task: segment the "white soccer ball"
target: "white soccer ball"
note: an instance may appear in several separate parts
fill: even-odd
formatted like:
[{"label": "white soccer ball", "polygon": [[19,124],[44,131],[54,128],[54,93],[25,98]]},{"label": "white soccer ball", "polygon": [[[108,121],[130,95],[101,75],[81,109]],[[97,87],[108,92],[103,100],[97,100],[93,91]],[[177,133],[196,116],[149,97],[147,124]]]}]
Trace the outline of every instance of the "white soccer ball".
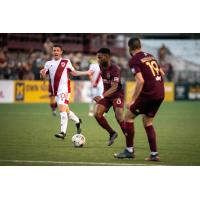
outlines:
[{"label": "white soccer ball", "polygon": [[84,143],[85,145],[86,140],[84,136],[85,135],[79,134],[75,134],[72,138],[72,142],[75,147],[83,147]]}]

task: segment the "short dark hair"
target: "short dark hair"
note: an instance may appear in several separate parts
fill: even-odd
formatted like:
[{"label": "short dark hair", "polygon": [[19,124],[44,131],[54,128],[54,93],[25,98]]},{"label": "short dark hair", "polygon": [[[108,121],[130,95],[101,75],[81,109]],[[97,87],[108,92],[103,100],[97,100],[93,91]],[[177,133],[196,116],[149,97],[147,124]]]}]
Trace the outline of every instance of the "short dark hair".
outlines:
[{"label": "short dark hair", "polygon": [[102,48],[98,50],[97,53],[103,53],[101,54],[111,55],[111,53],[110,49],[106,48]]},{"label": "short dark hair", "polygon": [[141,43],[139,38],[132,38],[128,41],[128,45],[131,50],[140,49],[141,47]]},{"label": "short dark hair", "polygon": [[56,47],[60,48],[63,52],[63,48],[62,45],[56,44],[55,45],[54,43],[53,48]]}]

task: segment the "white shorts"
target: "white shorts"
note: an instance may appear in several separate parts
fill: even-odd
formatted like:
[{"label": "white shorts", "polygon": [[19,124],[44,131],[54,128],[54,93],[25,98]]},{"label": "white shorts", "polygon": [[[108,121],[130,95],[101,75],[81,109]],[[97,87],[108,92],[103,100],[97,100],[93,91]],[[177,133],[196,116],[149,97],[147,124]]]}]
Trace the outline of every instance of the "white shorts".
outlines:
[{"label": "white shorts", "polygon": [[97,96],[101,96],[102,98],[103,94],[103,87],[92,87],[91,90],[91,95],[92,99]]},{"label": "white shorts", "polygon": [[59,106],[59,104],[64,105],[68,105],[69,104],[70,94],[72,93],[60,93],[62,94],[58,94],[55,98],[56,101]]}]

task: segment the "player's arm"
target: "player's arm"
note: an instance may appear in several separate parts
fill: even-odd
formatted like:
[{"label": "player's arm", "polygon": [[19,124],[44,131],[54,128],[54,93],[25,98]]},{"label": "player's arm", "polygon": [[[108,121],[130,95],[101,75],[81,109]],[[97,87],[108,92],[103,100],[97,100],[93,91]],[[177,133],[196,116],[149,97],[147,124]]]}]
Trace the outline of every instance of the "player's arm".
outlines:
[{"label": "player's arm", "polygon": [[93,74],[94,73],[90,70],[86,71],[78,71],[75,70],[70,72],[72,74],[70,75],[77,76],[82,76],[89,75],[89,76]]},{"label": "player's arm", "polygon": [[[120,83],[114,82],[112,82],[112,85],[110,89],[106,91],[103,95],[103,98],[108,97],[112,95],[113,93],[117,91],[118,85]],[[98,100],[99,102],[102,98],[101,96],[97,96],[92,99],[98,103]]]},{"label": "player's arm", "polygon": [[103,95],[103,97],[109,97],[110,96],[117,91],[118,85],[120,83],[116,82],[112,82],[111,87],[110,89],[106,91]]},{"label": "player's arm", "polygon": [[161,67],[159,70],[161,74],[162,77],[166,76],[165,75],[165,73]]},{"label": "player's arm", "polygon": [[131,104],[135,102],[135,101],[139,96],[142,90],[144,84],[144,80],[142,75],[141,72],[137,72],[139,73],[136,73],[135,77],[136,81],[136,84],[134,92],[132,98],[132,103]]},{"label": "player's arm", "polygon": [[47,70],[48,69],[44,68],[40,70],[40,77],[41,79],[45,79],[46,78]]}]

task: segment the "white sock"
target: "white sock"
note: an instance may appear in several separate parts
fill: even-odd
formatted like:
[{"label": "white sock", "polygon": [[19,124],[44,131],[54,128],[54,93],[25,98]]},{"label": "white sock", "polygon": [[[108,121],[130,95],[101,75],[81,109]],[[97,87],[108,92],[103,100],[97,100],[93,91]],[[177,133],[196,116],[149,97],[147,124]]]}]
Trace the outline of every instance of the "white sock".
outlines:
[{"label": "white sock", "polygon": [[158,152],[151,152],[151,155],[154,156],[158,155]]},{"label": "white sock", "polygon": [[133,153],[133,147],[126,147],[127,150],[131,153]]},{"label": "white sock", "polygon": [[61,132],[67,133],[66,132],[68,123],[68,119],[67,112],[60,112],[60,116],[61,128]]},{"label": "white sock", "polygon": [[75,122],[76,124],[79,123],[79,118],[74,114],[76,113],[74,113],[70,110],[68,114],[69,119]]},{"label": "white sock", "polygon": [[89,104],[89,108],[90,112],[94,113],[94,109],[96,104],[95,101],[93,101]]}]

